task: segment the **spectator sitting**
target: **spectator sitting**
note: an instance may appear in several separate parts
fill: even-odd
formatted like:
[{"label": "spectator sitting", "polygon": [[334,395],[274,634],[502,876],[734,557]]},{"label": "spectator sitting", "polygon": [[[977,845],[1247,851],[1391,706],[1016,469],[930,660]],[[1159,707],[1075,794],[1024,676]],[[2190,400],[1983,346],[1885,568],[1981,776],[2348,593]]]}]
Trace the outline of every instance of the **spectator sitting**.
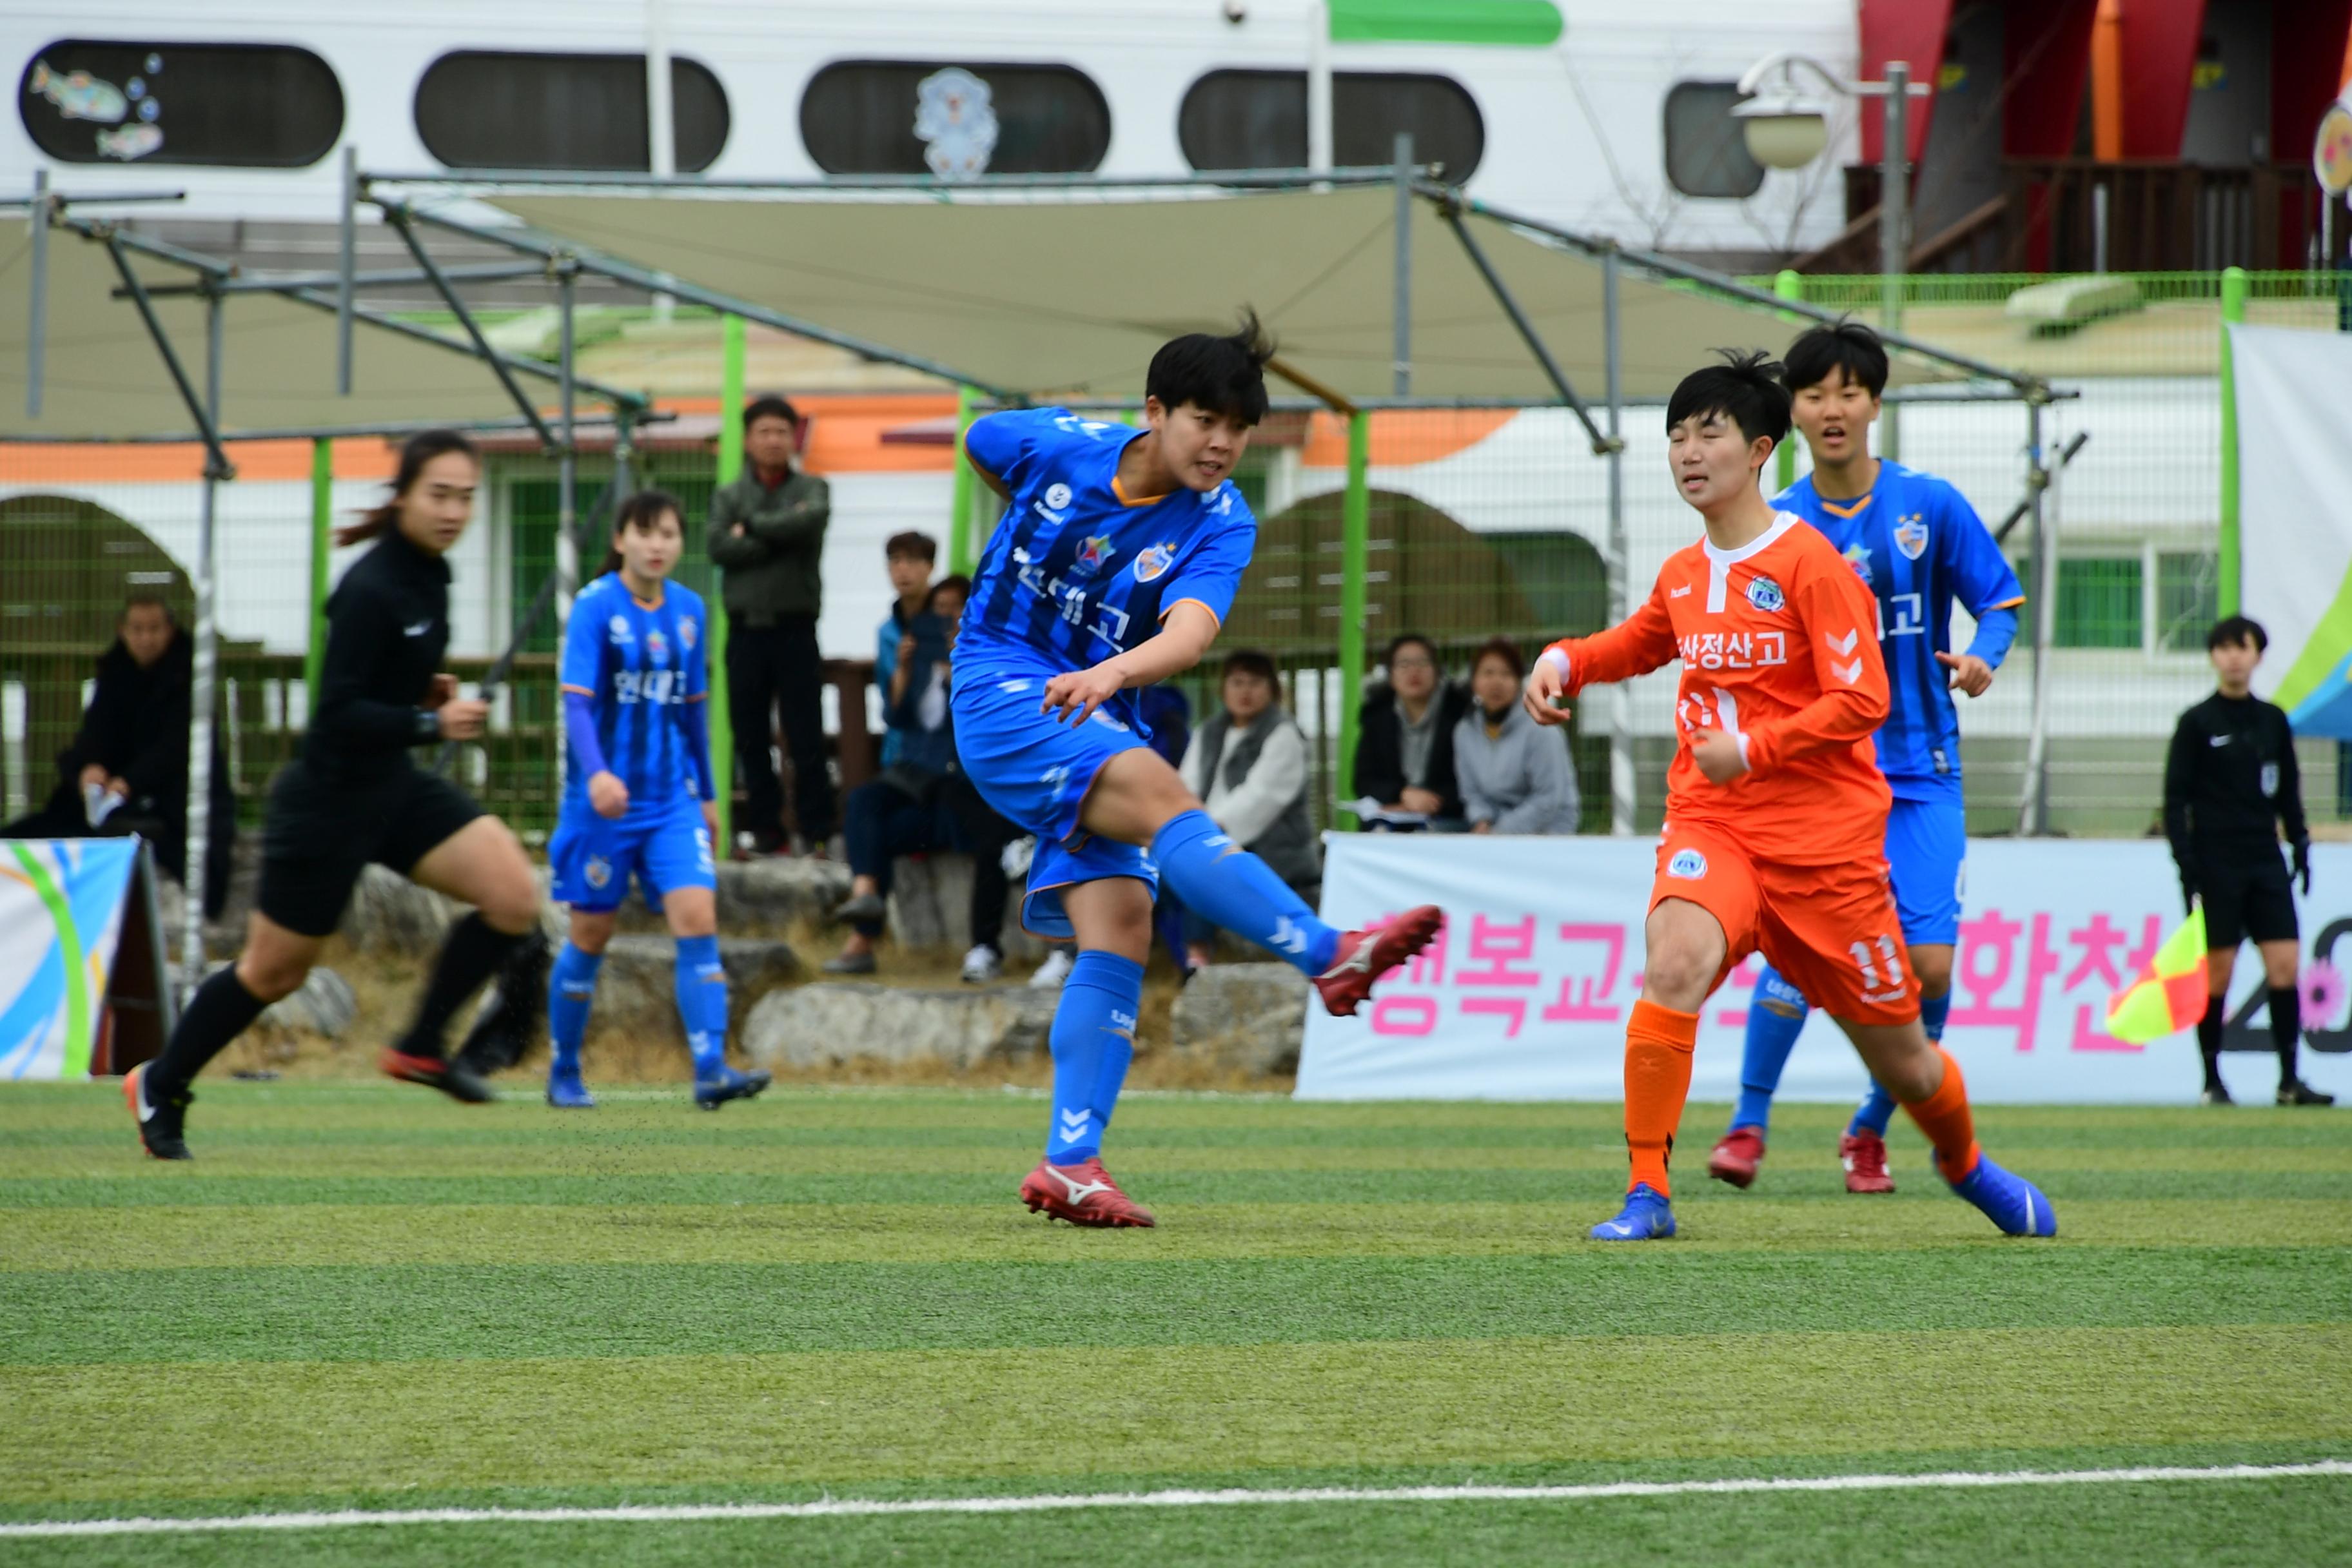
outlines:
[{"label": "spectator sitting", "polygon": [[885,696],[886,723],[879,758],[885,769],[899,760],[902,731],[887,721],[894,671],[911,648],[913,638],[908,626],[924,613],[931,593],[931,577],[936,561],[937,543],[923,532],[908,531],[893,535],[886,543],[886,566],[895,595],[891,610],[877,627],[874,675],[875,685]]},{"label": "spectator sitting", "polygon": [[[1318,900],[1321,869],[1318,846],[1307,799],[1307,767],[1305,737],[1280,702],[1276,668],[1266,654],[1246,649],[1231,652],[1223,662],[1221,692],[1223,710],[1195,730],[1180,770],[1185,782],[1226,835],[1265,861],[1312,907]],[[1196,969],[1208,963],[1218,929],[1188,912],[1183,931],[1188,965]]]},{"label": "spectator sitting", "polygon": [[710,560],[722,569],[722,595],[729,625],[724,655],[737,762],[746,791],[745,822],[754,853],[774,853],[783,848],[782,798],[771,739],[780,721],[791,767],[796,825],[814,852],[821,854],[836,827],[835,789],[828,768],[822,713],[823,668],[816,630],[822,597],[821,556],[831,507],[826,481],[794,468],[801,420],[791,404],[779,395],[754,399],[743,411],[746,466],[740,478],[713,493],[707,542]]},{"label": "spectator sitting", "polygon": [[[179,629],[162,595],[144,589],[131,592],[118,619],[118,637],[97,660],[95,688],[75,739],[57,758],[60,782],[39,811],[0,827],[0,837],[38,839],[140,834],[153,846],[157,864],[175,880],[185,882],[193,640]],[[236,804],[228,782],[227,760],[215,725],[208,804],[209,816],[204,906],[207,915],[218,915],[226,900]]]},{"label": "spectator sitting", "polygon": [[1474,710],[1459,721],[1454,732],[1454,756],[1460,791],[1473,834],[1565,835],[1579,831],[1581,800],[1565,739],[1541,728],[1524,710],[1520,700],[1526,671],[1518,647],[1509,638],[1496,637],[1479,647],[1473,665]]},{"label": "spectator sitting", "polygon": [[1454,752],[1456,729],[1470,709],[1469,696],[1456,685],[1442,680],[1434,646],[1427,637],[1409,631],[1391,639],[1385,658],[1387,679],[1369,689],[1360,705],[1353,779],[1355,797],[1374,799],[1384,811],[1421,816],[1435,827],[1458,829],[1465,811],[1457,787]]}]

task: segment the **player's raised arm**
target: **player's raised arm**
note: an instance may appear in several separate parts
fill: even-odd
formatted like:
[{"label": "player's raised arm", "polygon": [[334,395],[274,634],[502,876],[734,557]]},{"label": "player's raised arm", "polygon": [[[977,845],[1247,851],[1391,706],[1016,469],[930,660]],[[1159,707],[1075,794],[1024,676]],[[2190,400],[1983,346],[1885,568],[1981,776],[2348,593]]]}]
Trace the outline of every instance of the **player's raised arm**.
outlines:
[{"label": "player's raised arm", "polygon": [[1590,637],[1564,638],[1550,645],[1535,659],[1523,693],[1523,705],[1538,723],[1549,726],[1566,722],[1570,714],[1560,700],[1573,698],[1586,686],[1623,680],[1660,668],[1676,657],[1677,648],[1661,584],[1654,584],[1652,594],[1628,619]]},{"label": "player's raised arm", "polygon": [[1740,755],[1751,773],[1768,773],[1801,757],[1868,739],[1886,716],[1890,703],[1887,676],[1875,633],[1876,607],[1871,592],[1841,563],[1808,563],[1793,590],[1801,633],[1809,647],[1821,690],[1819,698],[1782,719],[1753,721],[1739,738]]}]

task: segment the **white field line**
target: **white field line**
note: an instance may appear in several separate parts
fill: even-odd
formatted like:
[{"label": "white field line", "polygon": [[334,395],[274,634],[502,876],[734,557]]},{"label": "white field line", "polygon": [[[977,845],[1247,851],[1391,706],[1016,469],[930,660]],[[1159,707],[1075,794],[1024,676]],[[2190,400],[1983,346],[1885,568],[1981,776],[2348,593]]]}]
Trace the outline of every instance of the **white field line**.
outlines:
[{"label": "white field line", "polygon": [[688,1504],[528,1509],[467,1508],[269,1513],[203,1517],[0,1522],[0,1538],[148,1535],[221,1531],[289,1531],[419,1524],[663,1522],[923,1515],[992,1515],[1082,1510],[1474,1501],[1560,1501],[1698,1495],[1868,1491],[2273,1479],[2302,1477],[2352,1477],[2352,1460],[2326,1460],[2270,1466],[2166,1467],[2058,1471],[1957,1472],[1530,1486],[1440,1485],[1381,1489],[1176,1489],[1145,1492],[879,1500],[832,1500],[798,1503]]}]

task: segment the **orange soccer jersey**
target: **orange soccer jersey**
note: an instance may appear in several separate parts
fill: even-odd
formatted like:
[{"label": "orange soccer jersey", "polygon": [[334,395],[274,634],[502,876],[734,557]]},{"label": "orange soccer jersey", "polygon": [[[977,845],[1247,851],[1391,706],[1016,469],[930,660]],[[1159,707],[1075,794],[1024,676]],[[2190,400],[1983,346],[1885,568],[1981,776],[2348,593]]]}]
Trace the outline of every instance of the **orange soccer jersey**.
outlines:
[{"label": "orange soccer jersey", "polygon": [[[1757,859],[1793,866],[1880,863],[1891,793],[1875,763],[1872,735],[1889,710],[1889,689],[1877,639],[1875,602],[1854,571],[1821,532],[1793,514],[1780,513],[1768,531],[1742,548],[1722,552],[1703,538],[1667,559],[1646,602],[1625,621],[1589,637],[1563,639],[1546,651],[1566,660],[1564,689],[1572,696],[1587,684],[1622,681],[1682,659],[1676,711],[1679,743],[1668,773],[1667,823],[1710,829]],[[1721,786],[1708,781],[1692,758],[1691,742],[1706,728],[1721,728],[1737,737],[1749,771]]]}]

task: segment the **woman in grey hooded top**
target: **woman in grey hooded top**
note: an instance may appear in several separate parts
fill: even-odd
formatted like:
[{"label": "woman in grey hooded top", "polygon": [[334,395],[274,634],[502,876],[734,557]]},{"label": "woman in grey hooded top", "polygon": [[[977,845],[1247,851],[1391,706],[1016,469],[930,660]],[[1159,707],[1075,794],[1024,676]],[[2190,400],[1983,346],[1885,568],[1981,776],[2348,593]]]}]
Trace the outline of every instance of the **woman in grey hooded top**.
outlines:
[{"label": "woman in grey hooded top", "polygon": [[1499,637],[1480,647],[1473,665],[1473,707],[1455,728],[1454,752],[1458,785],[1472,832],[1480,834],[1569,835],[1580,830],[1580,798],[1569,750],[1561,736],[1540,728],[1528,717],[1518,700],[1526,668],[1516,644]]}]

